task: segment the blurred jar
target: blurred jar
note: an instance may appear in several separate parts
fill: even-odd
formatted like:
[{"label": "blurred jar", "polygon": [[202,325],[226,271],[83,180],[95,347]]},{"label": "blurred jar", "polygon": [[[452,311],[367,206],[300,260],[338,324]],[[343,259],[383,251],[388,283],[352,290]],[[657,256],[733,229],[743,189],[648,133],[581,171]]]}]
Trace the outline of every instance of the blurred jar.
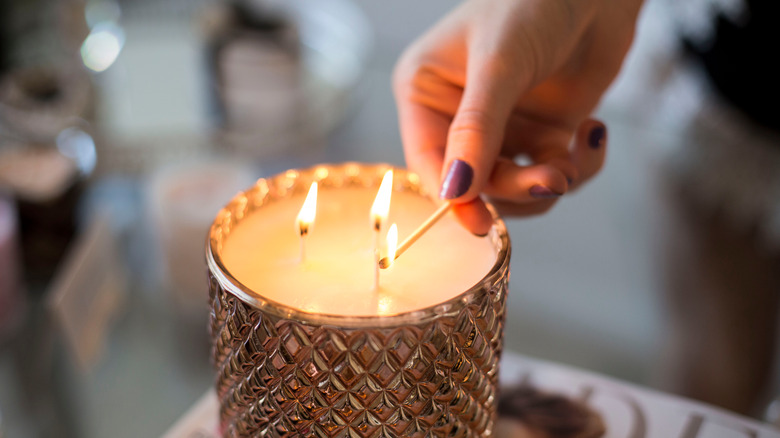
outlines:
[{"label": "blurred jar", "polygon": [[247,165],[238,162],[217,160],[192,162],[161,168],[151,177],[148,189],[148,209],[152,226],[152,233],[156,239],[161,260],[160,267],[163,288],[168,291],[177,315],[193,321],[202,329],[207,314],[205,278],[206,268],[203,252],[210,224],[222,206],[238,192],[254,183],[253,173]]}]

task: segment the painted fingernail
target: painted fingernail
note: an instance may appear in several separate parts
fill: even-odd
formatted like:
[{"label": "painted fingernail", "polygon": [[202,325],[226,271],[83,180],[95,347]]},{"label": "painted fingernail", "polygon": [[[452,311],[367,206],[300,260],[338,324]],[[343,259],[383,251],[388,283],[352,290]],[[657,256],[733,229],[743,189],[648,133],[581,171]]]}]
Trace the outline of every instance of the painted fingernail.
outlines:
[{"label": "painted fingernail", "polygon": [[597,149],[603,146],[605,142],[606,132],[606,127],[602,124],[600,124],[591,129],[588,139],[589,146],[593,149]]},{"label": "painted fingernail", "polygon": [[463,160],[457,159],[452,161],[443,182],[442,183],[439,196],[442,199],[453,199],[461,196],[467,192],[472,183],[474,173],[473,168]]},{"label": "painted fingernail", "polygon": [[561,196],[563,194],[555,192],[549,188],[545,186],[537,184],[537,185],[532,186],[529,190],[530,195],[535,198],[540,199],[551,199],[556,198]]}]

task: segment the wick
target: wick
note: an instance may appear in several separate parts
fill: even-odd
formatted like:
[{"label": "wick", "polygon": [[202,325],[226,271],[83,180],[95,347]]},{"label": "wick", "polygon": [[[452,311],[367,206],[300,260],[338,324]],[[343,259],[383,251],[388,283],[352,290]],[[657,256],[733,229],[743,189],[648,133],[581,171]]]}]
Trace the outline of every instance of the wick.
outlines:
[{"label": "wick", "polygon": [[304,263],[306,256],[305,258],[306,253],[305,248],[305,239],[308,234],[308,226],[301,224],[300,229],[300,240],[299,238],[300,246],[300,263]]},{"label": "wick", "polygon": [[398,246],[394,259],[390,260],[386,257],[381,258],[378,263],[378,267],[382,269],[387,269],[391,264],[391,262],[395,260],[402,254],[449,211],[452,205],[448,202],[443,204],[411,234]]}]

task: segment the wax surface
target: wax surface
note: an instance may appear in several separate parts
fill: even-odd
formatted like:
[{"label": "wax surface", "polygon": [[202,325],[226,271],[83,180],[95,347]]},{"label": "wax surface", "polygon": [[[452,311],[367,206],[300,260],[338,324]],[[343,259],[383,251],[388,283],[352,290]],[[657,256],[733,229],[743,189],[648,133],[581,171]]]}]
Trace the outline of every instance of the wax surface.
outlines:
[{"label": "wax surface", "polygon": [[[450,212],[402,255],[389,269],[380,271],[380,289],[374,290],[374,231],[368,214],[377,189],[347,188],[333,189],[323,188],[319,192],[316,221],[306,240],[306,261],[299,262],[299,237],[294,221],[304,200],[304,194],[265,205],[241,221],[226,239],[221,255],[226,268],[239,282],[265,298],[305,311],[335,315],[390,315],[419,309],[447,301],[478,283],[490,270],[496,259],[496,251],[488,238],[475,237],[458,224]],[[394,221],[398,226],[401,241],[435,211],[436,205],[427,199],[412,193],[393,192],[389,218],[380,234],[383,255],[386,230]]]}]

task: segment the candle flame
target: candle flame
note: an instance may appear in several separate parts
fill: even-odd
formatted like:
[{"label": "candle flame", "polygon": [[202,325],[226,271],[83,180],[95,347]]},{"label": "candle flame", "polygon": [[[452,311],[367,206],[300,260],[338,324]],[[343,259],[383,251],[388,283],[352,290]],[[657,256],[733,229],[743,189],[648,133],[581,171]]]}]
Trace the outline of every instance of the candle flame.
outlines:
[{"label": "candle flame", "polygon": [[396,252],[398,241],[398,233],[397,226],[394,222],[389,229],[387,235],[386,239],[387,245],[387,256],[383,259],[387,259],[387,267],[392,266],[396,256]]},{"label": "candle flame", "polygon": [[393,182],[393,170],[388,170],[385,174],[378,190],[377,195],[371,208],[371,216],[375,230],[378,232],[381,228],[382,223],[387,219],[389,211],[392,190]]},{"label": "candle flame", "polygon": [[297,217],[297,222],[301,236],[305,236],[308,232],[314,221],[316,214],[316,207],[318,191],[318,186],[317,182],[313,182],[311,186],[301,209]]}]

